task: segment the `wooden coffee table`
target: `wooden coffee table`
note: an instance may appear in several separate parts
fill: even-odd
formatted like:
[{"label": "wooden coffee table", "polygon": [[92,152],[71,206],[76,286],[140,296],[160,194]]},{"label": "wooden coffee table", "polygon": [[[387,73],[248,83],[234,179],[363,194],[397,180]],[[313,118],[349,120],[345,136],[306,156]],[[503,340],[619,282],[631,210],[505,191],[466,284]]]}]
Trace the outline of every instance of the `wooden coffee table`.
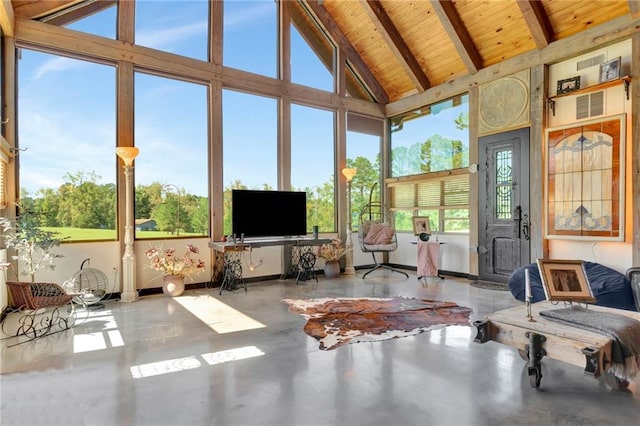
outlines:
[{"label": "wooden coffee table", "polygon": [[[584,366],[584,373],[596,378],[602,375],[609,386],[616,389],[626,389],[630,382],[618,378],[608,371],[611,366],[611,351],[612,339],[607,336],[546,319],[540,316],[539,311],[563,308],[564,303],[555,304],[545,301],[531,305],[532,321],[528,319],[525,305],[503,310],[487,315],[484,320],[474,322],[477,332],[475,342],[482,343],[493,341],[511,346],[517,349],[521,357],[528,362],[528,370],[531,387],[539,387],[542,376],[541,371],[541,360],[545,356],[578,366]],[[589,305],[588,309],[618,314],[640,321],[640,313],[592,305]]]}]

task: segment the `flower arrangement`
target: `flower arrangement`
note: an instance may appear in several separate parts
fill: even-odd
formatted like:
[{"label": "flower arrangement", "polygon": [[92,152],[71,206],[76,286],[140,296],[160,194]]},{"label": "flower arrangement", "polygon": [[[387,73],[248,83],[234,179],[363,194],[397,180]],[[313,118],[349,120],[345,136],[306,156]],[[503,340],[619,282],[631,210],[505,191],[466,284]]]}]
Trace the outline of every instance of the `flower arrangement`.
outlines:
[{"label": "flower arrangement", "polygon": [[326,261],[326,262],[337,261],[346,254],[346,250],[341,240],[339,239],[332,239],[331,243],[328,243],[321,245],[318,251],[318,256]]},{"label": "flower arrangement", "polygon": [[145,255],[150,261],[150,267],[155,270],[161,271],[166,275],[172,275],[184,277],[199,272],[204,269],[205,265],[204,260],[193,258],[192,255],[200,253],[198,249],[189,243],[186,247],[186,252],[181,256],[176,256],[175,249],[171,248],[165,249],[160,249],[151,247],[145,251]]}]

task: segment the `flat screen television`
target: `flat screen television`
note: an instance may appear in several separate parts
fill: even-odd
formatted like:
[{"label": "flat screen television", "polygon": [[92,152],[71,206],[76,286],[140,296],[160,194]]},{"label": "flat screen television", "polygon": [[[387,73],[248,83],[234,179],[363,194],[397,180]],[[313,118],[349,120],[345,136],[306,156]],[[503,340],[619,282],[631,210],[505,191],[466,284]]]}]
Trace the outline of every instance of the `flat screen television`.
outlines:
[{"label": "flat screen television", "polygon": [[260,237],[302,236],[307,234],[307,218],[306,192],[288,191],[232,190],[232,232],[239,238],[244,233],[245,238]]}]

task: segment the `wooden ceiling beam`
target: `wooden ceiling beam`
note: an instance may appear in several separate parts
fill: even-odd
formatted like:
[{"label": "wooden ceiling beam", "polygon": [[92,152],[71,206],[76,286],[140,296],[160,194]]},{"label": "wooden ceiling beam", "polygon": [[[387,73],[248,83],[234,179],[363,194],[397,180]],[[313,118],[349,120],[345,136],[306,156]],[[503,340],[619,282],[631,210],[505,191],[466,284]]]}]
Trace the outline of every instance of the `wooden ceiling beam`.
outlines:
[{"label": "wooden ceiling beam", "polygon": [[448,98],[467,92],[471,88],[475,87],[541,64],[556,63],[623,40],[640,31],[640,20],[632,19],[630,15],[625,15],[565,38],[555,41],[546,48],[540,51],[536,50],[521,54],[509,59],[482,69],[474,75],[467,75],[433,87],[422,93],[412,95],[386,105],[385,110],[385,116],[390,117]]},{"label": "wooden ceiling beam", "polygon": [[628,4],[631,15],[632,18],[635,19],[640,18],[640,1],[636,0],[628,0]]},{"label": "wooden ceiling beam", "polygon": [[345,52],[346,58],[370,91],[372,96],[378,103],[385,104],[390,101],[388,95],[372,73],[364,61],[346,37],[324,6],[322,6],[318,0],[305,0],[303,2],[314,15],[317,20],[324,28],[336,44]]},{"label": "wooden ceiling beam", "polygon": [[12,5],[10,0],[2,0],[0,3],[0,27],[4,35],[12,37],[14,35],[15,21]]},{"label": "wooden ceiling beam", "polygon": [[39,19],[41,21],[49,24],[62,26],[67,25],[81,19],[111,7],[118,2],[116,0],[99,0],[95,1],[89,1],[72,5],[59,11],[45,16]]},{"label": "wooden ceiling beam", "polygon": [[476,74],[483,66],[483,61],[471,37],[458,14],[452,1],[442,0],[430,0],[430,3],[440,21],[453,43],[460,57],[470,74]]},{"label": "wooden ceiling beam", "polygon": [[49,0],[45,1],[37,0],[13,0],[13,8],[16,18],[25,19],[37,19],[50,14],[61,10],[73,5],[83,2],[87,0]]},{"label": "wooden ceiling beam", "polygon": [[538,49],[542,49],[548,46],[553,41],[554,33],[551,23],[541,1],[537,0],[517,0],[518,7],[519,7],[535,43]]},{"label": "wooden ceiling beam", "polygon": [[378,0],[360,0],[361,4],[376,28],[394,54],[395,58],[399,61],[408,76],[417,88],[419,92],[423,92],[431,86],[429,79],[413,54],[401,36],[399,32]]}]

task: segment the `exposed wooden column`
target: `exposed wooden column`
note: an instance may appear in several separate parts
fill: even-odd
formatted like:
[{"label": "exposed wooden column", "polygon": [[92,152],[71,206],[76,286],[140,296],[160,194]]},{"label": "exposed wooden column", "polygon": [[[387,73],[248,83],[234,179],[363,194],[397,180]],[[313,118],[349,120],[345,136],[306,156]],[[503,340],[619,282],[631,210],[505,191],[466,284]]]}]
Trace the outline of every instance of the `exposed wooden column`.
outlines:
[{"label": "exposed wooden column", "polygon": [[[469,91],[469,164],[477,164],[479,155],[478,121],[479,101],[479,87],[471,87]],[[479,235],[479,209],[480,209],[478,196],[479,190],[479,173],[469,173],[469,180],[470,189],[469,200],[469,247],[478,247]],[[477,277],[479,273],[478,256],[477,250],[469,251],[469,274],[473,276]]]},{"label": "exposed wooden column", "polygon": [[[17,89],[16,84],[16,52],[15,39],[5,36],[3,39],[3,56],[2,60],[3,68],[0,72],[2,72],[4,77],[2,80],[4,84],[0,118],[3,122],[2,126],[3,134],[10,147],[16,148],[20,146],[17,137],[16,102]],[[20,184],[18,172],[20,159],[18,154],[8,163],[7,172],[7,177],[6,192],[8,207],[7,211],[3,212],[3,215],[9,217],[15,217],[16,211],[12,207],[18,199]]]},{"label": "exposed wooden column", "polygon": [[631,202],[633,206],[633,219],[632,266],[640,266],[640,32],[635,32],[632,38],[631,77],[632,75],[631,90],[631,106],[632,122],[631,137],[627,139],[631,145],[632,167],[631,175],[632,195]]},{"label": "exposed wooden column", "polygon": [[[214,76],[210,78],[208,95],[209,99],[208,139],[209,143],[209,163],[208,175],[210,192],[209,193],[209,210],[211,231],[211,236],[214,241],[218,241],[224,234],[224,205],[221,201],[224,197],[223,143],[222,126],[223,119],[222,112],[222,94],[223,88],[221,82],[215,76],[221,73],[223,60],[223,38],[224,2],[216,0],[209,0],[210,23],[209,44],[210,49],[209,58],[214,70]],[[212,273],[215,266],[215,252],[211,250],[211,257]]]},{"label": "exposed wooden column", "polygon": [[629,8],[632,18],[636,19],[640,17],[640,1],[636,0],[628,0]]},{"label": "exposed wooden column", "polygon": [[548,242],[544,237],[543,223],[544,211],[544,178],[545,168],[544,141],[547,122],[546,94],[548,93],[548,65],[541,64],[531,68],[530,77],[530,120],[531,124],[530,131],[529,155],[530,167],[529,188],[530,246],[531,260],[548,257]]},{"label": "exposed wooden column", "polygon": [[117,39],[131,44],[134,44],[135,24],[135,2],[131,0],[127,0],[123,1],[121,0],[118,5],[117,20]]},{"label": "exposed wooden column", "polygon": [[4,35],[10,37],[14,35],[15,21],[12,5],[10,0],[2,0],[0,3],[0,27]]},{"label": "exposed wooden column", "polygon": [[279,0],[278,2],[280,14],[279,27],[280,36],[279,39],[280,46],[279,53],[280,51],[279,62],[279,75],[282,80],[290,82],[291,78],[291,17],[290,2]]},{"label": "exposed wooden column", "polygon": [[209,0],[210,25],[209,38],[209,61],[213,64],[214,68],[217,72],[220,72],[223,62],[224,12],[224,2],[216,0]]}]

